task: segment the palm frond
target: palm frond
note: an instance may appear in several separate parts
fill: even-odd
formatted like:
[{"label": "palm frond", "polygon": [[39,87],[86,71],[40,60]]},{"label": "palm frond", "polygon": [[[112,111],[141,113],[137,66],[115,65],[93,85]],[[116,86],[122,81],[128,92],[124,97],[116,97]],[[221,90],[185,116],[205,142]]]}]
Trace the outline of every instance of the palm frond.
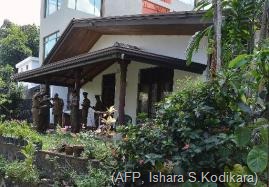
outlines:
[{"label": "palm frond", "polygon": [[212,4],[210,0],[202,0],[198,1],[195,5],[194,10],[197,11],[204,10],[210,6]]},{"label": "palm frond", "polygon": [[211,26],[210,26],[205,29],[205,30],[197,32],[192,36],[191,40],[190,40],[186,50],[186,59],[187,65],[190,65],[192,62],[192,58],[195,52],[197,52],[199,48],[200,43],[203,37],[207,36],[212,31],[213,27]]}]

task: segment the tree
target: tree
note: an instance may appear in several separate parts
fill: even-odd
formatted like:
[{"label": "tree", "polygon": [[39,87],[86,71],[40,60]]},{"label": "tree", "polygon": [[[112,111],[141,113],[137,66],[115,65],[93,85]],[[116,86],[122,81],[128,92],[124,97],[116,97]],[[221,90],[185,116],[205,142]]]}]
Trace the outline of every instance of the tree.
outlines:
[{"label": "tree", "polygon": [[23,25],[25,26],[21,26],[22,31],[25,33],[27,39],[26,44],[26,46],[30,48],[32,52],[32,56],[36,56],[36,58],[39,54],[39,28],[35,25]]},{"label": "tree", "polygon": [[[252,53],[254,48],[254,38],[255,32],[261,27],[260,18],[262,14],[262,9],[259,7],[263,7],[265,0],[222,0],[221,3],[222,11],[225,18],[223,20],[222,27],[221,44],[222,42],[221,50],[222,54],[221,56],[222,66],[227,67],[228,63],[238,55],[246,53]],[[209,61],[214,60],[214,52],[216,39],[213,37],[217,34],[213,27],[209,25],[205,30],[197,32],[192,38],[189,43],[188,47],[186,51],[186,55],[187,63],[191,63],[192,55],[198,50],[200,42],[202,38],[207,37],[208,41],[208,52],[211,57]],[[209,0],[201,0],[197,5],[195,9],[196,11],[202,10],[206,7],[209,7],[204,16],[205,19],[213,19],[215,10],[215,6],[213,6]],[[212,64],[211,62],[208,64]]]},{"label": "tree", "polygon": [[4,24],[1,26],[0,31],[0,64],[8,64],[14,67],[16,65],[15,64],[29,56],[38,56],[39,38],[39,29],[35,25],[31,25],[19,26],[14,24],[7,20],[5,20]]},{"label": "tree", "polygon": [[8,33],[8,28],[9,30],[12,26],[13,25],[14,25],[12,22],[6,19],[5,19],[2,26],[0,28],[0,39],[7,37]]},{"label": "tree", "polygon": [[214,51],[213,56],[214,56],[212,60],[212,72],[210,73],[214,74],[217,72],[219,72],[221,67],[221,33],[222,19],[222,15],[221,4],[220,0],[215,0],[213,1],[214,11],[214,16],[213,21],[214,19],[214,24],[215,42],[216,40],[214,47]]},{"label": "tree", "polygon": [[16,82],[13,81],[11,77],[14,73],[14,69],[9,65],[0,65],[0,118],[3,117],[8,119],[15,118],[18,113],[19,113],[18,108],[19,104],[21,103],[22,97],[22,87],[18,86]]},{"label": "tree", "polygon": [[269,16],[268,18],[269,14],[268,16],[269,1],[267,0],[265,0],[262,16],[261,23],[261,27],[259,39],[259,41],[260,45],[263,41],[264,40],[268,37],[268,33],[269,25],[268,27],[269,21]]}]

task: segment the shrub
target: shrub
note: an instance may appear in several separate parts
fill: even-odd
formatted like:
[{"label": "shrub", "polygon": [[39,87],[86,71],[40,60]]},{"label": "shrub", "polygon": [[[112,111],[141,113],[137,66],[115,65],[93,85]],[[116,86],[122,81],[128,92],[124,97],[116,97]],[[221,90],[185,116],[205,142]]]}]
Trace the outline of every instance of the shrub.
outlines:
[{"label": "shrub", "polygon": [[75,185],[79,187],[87,187],[89,186],[94,187],[105,186],[109,186],[109,185],[111,181],[109,180],[111,179],[110,172],[108,172],[105,170],[98,168],[90,168],[89,170],[89,174],[87,175],[75,175],[74,178]]},{"label": "shrub", "polygon": [[[158,105],[157,118],[151,122],[136,126],[128,126],[121,129],[124,139],[119,145],[123,160],[121,168],[137,171],[148,172],[148,171],[170,173],[174,172],[184,174],[190,171],[198,172],[205,171],[209,171],[214,174],[221,174],[224,170],[224,166],[232,166],[237,163],[246,163],[247,153],[247,147],[239,147],[235,139],[234,133],[239,127],[250,120],[250,116],[248,113],[248,106],[241,101],[242,90],[238,78],[235,74],[229,72],[224,75],[216,79],[209,82],[191,82],[179,91],[168,97],[164,101]],[[240,148],[240,153],[237,152]]]},{"label": "shrub", "polygon": [[20,184],[20,183],[24,183],[37,184],[39,181],[39,175],[37,169],[33,167],[29,167],[26,162],[13,161],[15,162],[13,162],[8,163],[5,167],[5,177],[9,179]]}]

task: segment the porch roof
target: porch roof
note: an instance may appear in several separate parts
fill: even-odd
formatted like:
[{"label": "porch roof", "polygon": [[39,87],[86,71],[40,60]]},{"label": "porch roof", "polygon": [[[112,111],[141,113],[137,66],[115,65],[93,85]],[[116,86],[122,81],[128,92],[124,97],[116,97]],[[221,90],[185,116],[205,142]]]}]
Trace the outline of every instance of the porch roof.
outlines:
[{"label": "porch roof", "polygon": [[187,66],[185,60],[180,59],[162,55],[149,52],[142,50],[134,46],[129,45],[116,42],[113,46],[96,51],[80,55],[42,66],[39,68],[21,73],[15,74],[13,78],[18,81],[21,81],[37,83],[64,86],[73,86],[75,83],[75,72],[79,71],[81,76],[80,85],[81,86],[87,82],[92,80],[96,76],[114,63],[122,61],[135,61],[160,66],[192,72],[201,74],[207,66],[202,64],[193,62],[191,65]]},{"label": "porch roof", "polygon": [[180,12],[175,12],[162,14],[134,15],[94,18],[80,19],[73,19],[67,27],[53,48],[45,59],[43,64],[53,63],[64,59],[86,53],[90,50],[102,35],[193,35],[195,32],[200,31],[212,24],[212,20],[207,20],[203,19],[204,11],[184,11]]}]

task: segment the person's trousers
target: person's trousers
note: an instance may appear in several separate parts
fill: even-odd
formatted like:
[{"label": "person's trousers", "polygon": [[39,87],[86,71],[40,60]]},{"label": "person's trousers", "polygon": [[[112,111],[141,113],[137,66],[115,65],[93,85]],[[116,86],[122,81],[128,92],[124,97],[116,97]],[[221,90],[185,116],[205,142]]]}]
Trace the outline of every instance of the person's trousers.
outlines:
[{"label": "person's trousers", "polygon": [[62,127],[63,126],[62,121],[62,114],[54,114],[54,125],[57,125],[58,124]]}]

